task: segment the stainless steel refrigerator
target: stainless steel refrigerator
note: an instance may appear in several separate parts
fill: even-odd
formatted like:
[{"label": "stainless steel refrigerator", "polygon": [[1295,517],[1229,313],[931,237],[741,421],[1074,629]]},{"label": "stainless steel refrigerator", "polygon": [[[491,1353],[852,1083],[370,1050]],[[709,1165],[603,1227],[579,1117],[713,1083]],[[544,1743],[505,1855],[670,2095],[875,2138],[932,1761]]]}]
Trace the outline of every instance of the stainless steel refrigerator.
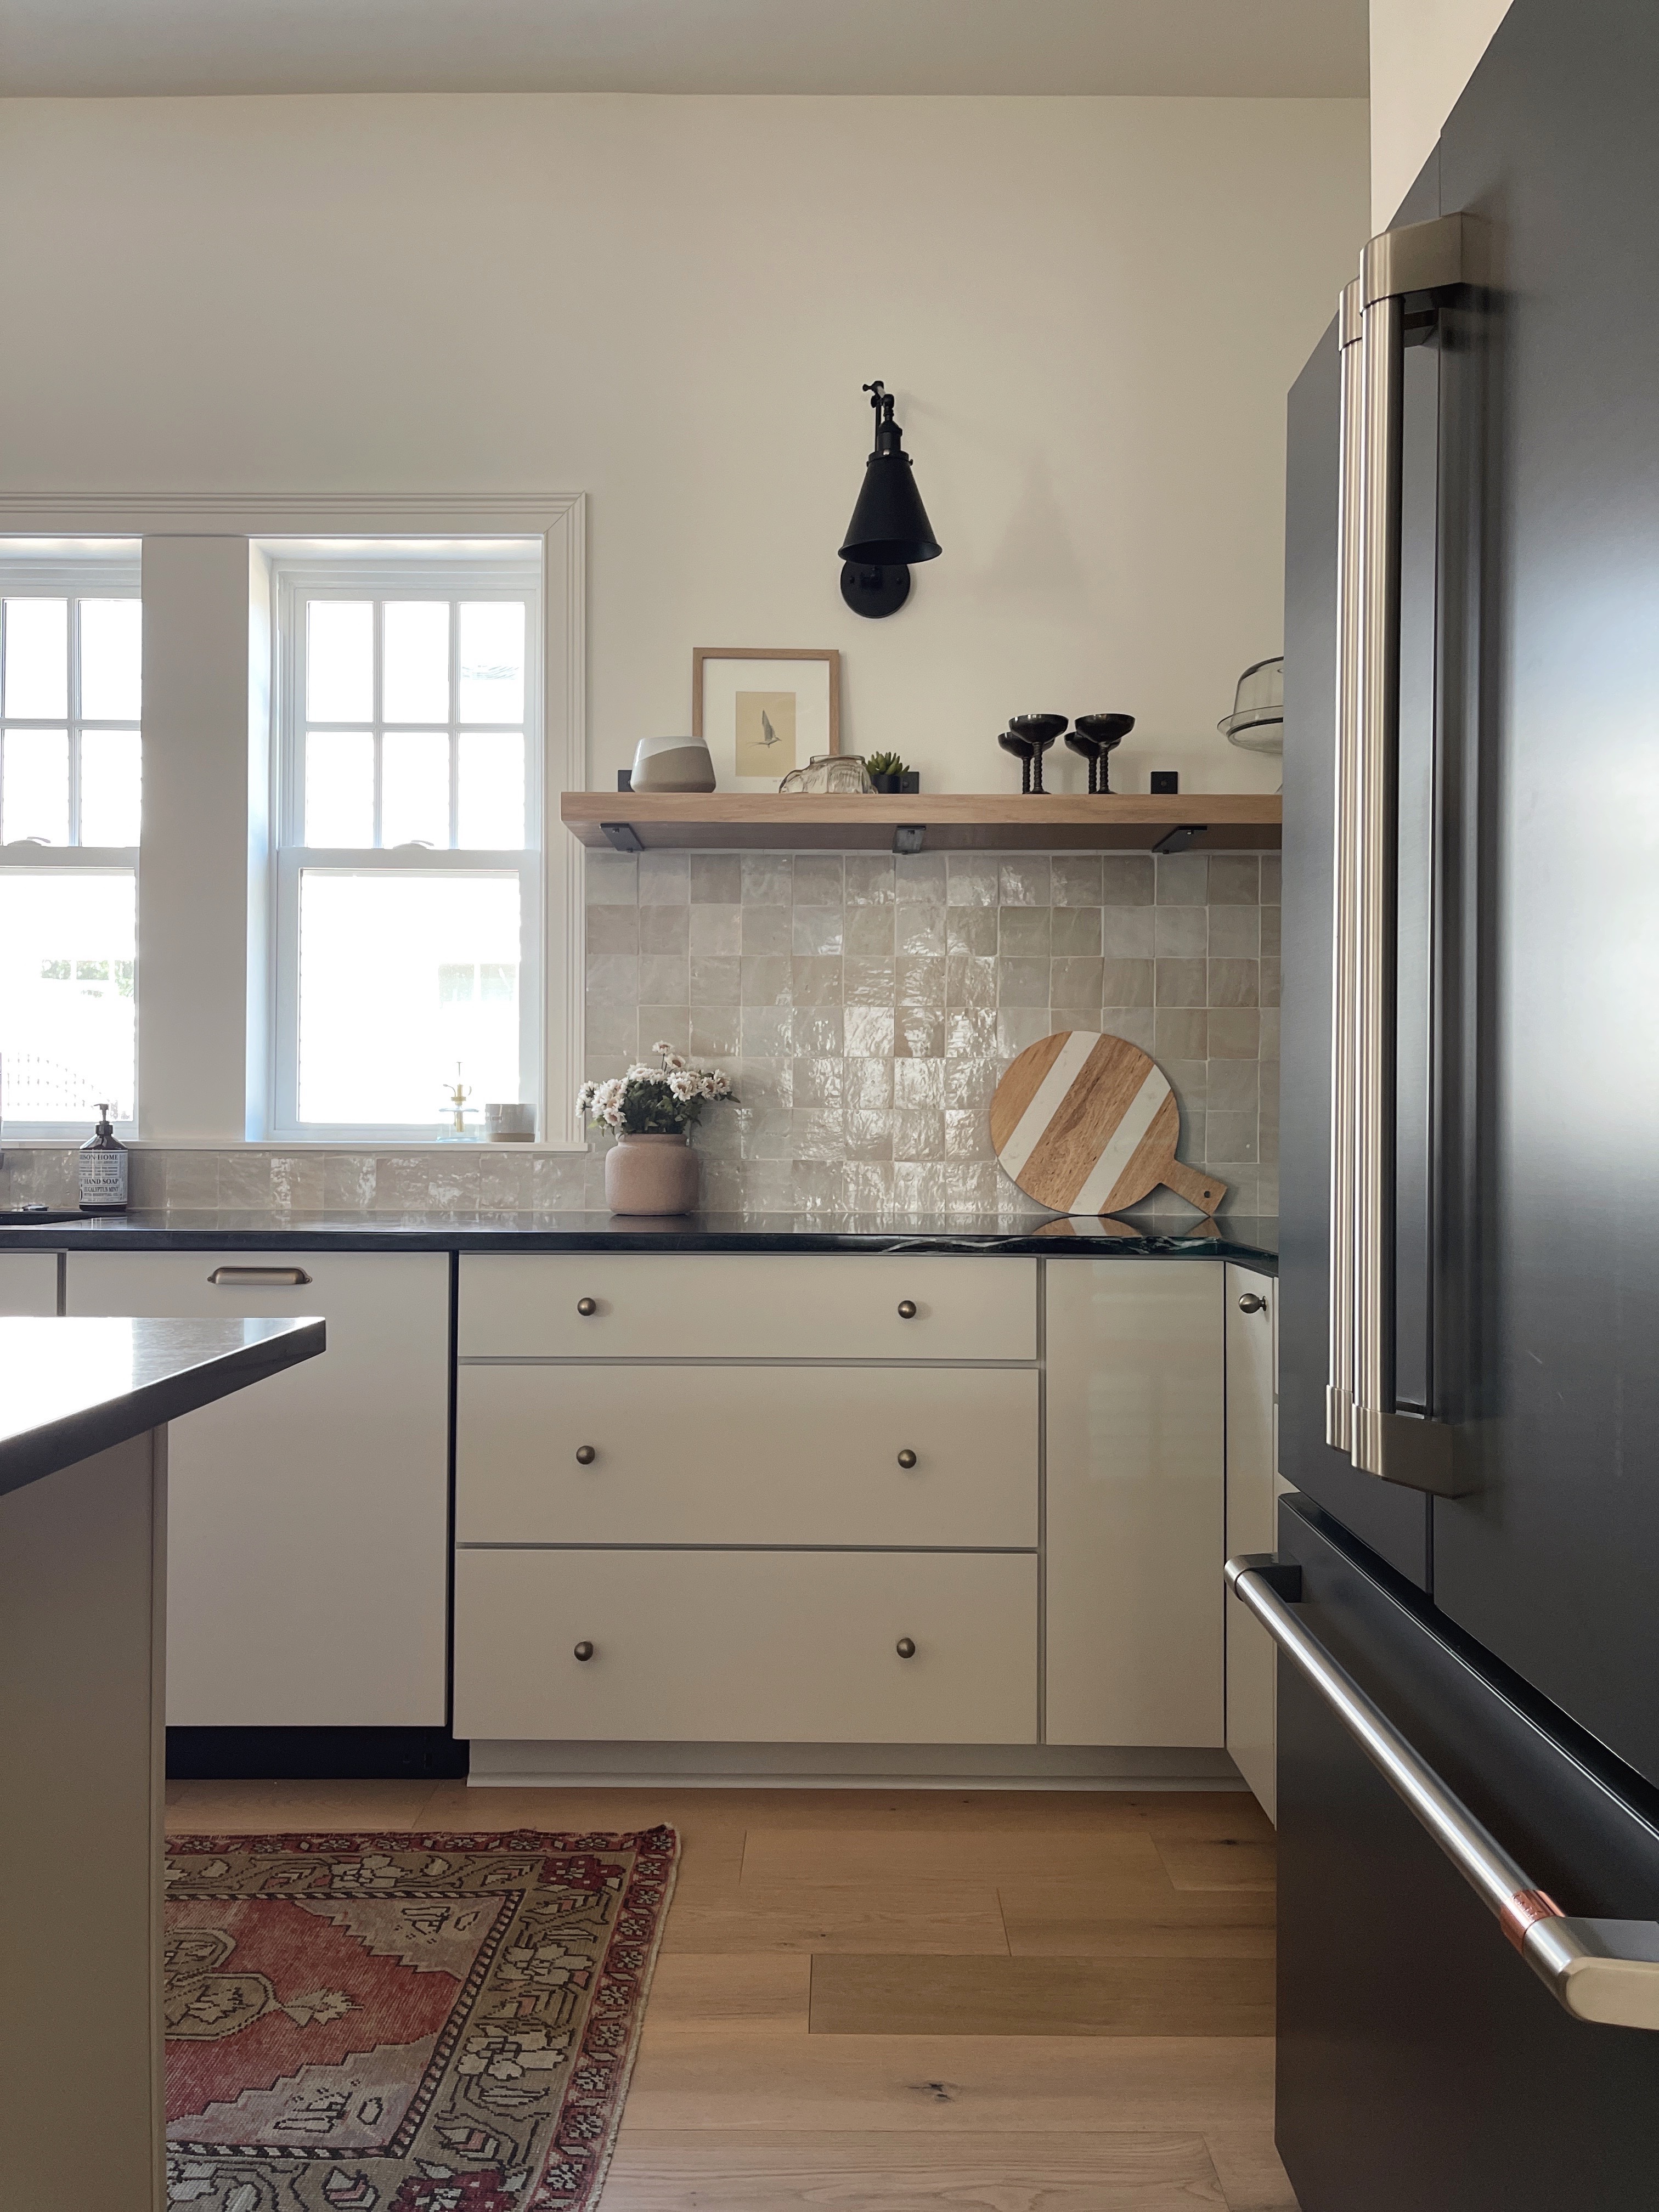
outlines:
[{"label": "stainless steel refrigerator", "polygon": [[1304,2212],[1595,2212],[1659,2204],[1659,9],[1651,0],[1515,0],[1389,234],[1377,241],[1290,398],[1285,701],[1281,1461],[1288,1481],[1273,1564],[1246,1571],[1237,1589],[1278,1638],[1281,1907],[1277,2137]]}]

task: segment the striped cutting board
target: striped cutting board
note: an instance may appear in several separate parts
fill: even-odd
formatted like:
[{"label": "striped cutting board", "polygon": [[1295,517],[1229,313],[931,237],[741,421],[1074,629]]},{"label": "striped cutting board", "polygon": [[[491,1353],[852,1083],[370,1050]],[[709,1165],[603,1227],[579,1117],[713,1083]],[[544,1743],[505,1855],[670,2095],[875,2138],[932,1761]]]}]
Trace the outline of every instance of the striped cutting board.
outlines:
[{"label": "striped cutting board", "polygon": [[1147,1054],[1125,1039],[1092,1032],[1055,1032],[1024,1050],[1009,1065],[995,1091],[989,1115],[994,1146],[1001,1166],[1018,1188],[1042,1204],[1067,1214],[1103,1214],[1137,1202],[1162,1183],[1206,1214],[1213,1213],[1226,1194],[1226,1185],[1176,1160],[1180,1109],[1167,1079]]}]

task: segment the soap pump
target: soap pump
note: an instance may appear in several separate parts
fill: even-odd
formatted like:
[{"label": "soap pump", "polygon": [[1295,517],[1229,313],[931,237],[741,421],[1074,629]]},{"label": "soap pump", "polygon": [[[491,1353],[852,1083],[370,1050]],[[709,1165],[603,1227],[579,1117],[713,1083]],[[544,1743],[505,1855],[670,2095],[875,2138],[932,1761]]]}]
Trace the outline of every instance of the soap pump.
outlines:
[{"label": "soap pump", "polygon": [[79,1156],[80,1210],[88,1212],[124,1212],[128,1206],[130,1152],[114,1136],[107,1103],[101,1103],[94,1137],[82,1147]]}]

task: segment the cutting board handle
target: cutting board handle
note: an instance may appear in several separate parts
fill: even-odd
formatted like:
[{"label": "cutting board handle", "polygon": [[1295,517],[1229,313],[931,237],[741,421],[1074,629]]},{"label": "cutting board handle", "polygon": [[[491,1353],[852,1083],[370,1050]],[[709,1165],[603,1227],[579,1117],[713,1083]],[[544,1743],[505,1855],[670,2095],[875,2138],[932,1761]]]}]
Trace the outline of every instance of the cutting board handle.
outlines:
[{"label": "cutting board handle", "polygon": [[1228,1187],[1214,1176],[1193,1169],[1176,1160],[1171,1160],[1163,1172],[1163,1184],[1207,1215],[1212,1215],[1226,1197]]}]

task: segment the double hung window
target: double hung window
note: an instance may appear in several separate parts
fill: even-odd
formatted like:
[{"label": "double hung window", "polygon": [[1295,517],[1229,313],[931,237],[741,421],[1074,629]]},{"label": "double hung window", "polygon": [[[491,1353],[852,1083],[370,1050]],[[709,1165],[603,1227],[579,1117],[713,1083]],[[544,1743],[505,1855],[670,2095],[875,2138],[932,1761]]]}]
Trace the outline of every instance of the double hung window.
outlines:
[{"label": "double hung window", "polygon": [[457,1084],[476,1113],[487,1099],[537,1103],[539,1084],[542,578],[539,541],[480,546],[270,550],[276,589],[276,903],[272,1134],[293,1139],[411,1141],[435,1136]]},{"label": "double hung window", "polygon": [[0,1112],[9,1133],[52,1134],[82,1128],[103,1101],[118,1123],[131,1127],[134,1111],[136,911],[141,796],[142,609],[138,545],[44,546],[0,541]]}]

